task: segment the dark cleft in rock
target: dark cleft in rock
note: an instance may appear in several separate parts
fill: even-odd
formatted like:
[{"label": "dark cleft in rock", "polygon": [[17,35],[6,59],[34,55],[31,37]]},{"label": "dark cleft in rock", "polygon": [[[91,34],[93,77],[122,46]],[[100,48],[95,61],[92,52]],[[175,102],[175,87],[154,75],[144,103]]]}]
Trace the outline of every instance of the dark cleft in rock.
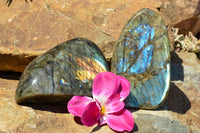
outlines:
[{"label": "dark cleft in rock", "polygon": [[126,107],[134,107],[148,109],[152,109],[156,108],[163,103],[166,98],[169,89],[170,75],[170,61],[169,44],[169,40],[167,31],[166,26],[163,20],[159,14],[149,9],[142,9],[131,18],[125,26],[120,36],[116,49],[115,49],[112,61],[112,72],[125,77],[130,81],[131,85],[131,91],[128,98],[126,100]]},{"label": "dark cleft in rock", "polygon": [[96,45],[92,42],[86,39],[76,38],[63,43],[50,50],[37,58],[28,65],[22,75],[16,91],[16,102],[19,104],[27,103],[58,104],[66,104],[69,99],[74,95],[86,95],[91,96],[92,90],[92,86],[93,80],[97,73],[109,70],[108,65],[102,53]]}]

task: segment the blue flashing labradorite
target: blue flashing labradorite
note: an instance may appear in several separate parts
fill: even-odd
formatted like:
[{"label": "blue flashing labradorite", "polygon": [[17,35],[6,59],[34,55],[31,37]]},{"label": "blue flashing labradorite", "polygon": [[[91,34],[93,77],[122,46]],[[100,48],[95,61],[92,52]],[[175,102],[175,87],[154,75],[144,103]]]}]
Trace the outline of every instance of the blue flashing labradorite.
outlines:
[{"label": "blue flashing labradorite", "polygon": [[142,9],[132,17],[129,21],[125,26],[120,36],[118,43],[114,52],[111,67],[111,71],[119,75],[126,77],[130,81],[131,85],[131,91],[128,97],[125,102],[127,107],[134,107],[148,109],[153,109],[158,107],[165,99],[167,95],[169,89],[170,75],[170,66],[169,55],[170,57],[169,48],[169,41],[165,23],[159,14],[149,9]]}]

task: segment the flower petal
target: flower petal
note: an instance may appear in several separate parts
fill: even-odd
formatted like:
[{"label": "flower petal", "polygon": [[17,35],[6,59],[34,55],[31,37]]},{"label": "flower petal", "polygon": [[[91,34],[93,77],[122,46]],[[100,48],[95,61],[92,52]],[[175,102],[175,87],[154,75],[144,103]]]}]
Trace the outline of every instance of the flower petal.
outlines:
[{"label": "flower petal", "polygon": [[119,112],[110,114],[106,117],[106,119],[107,123],[112,130],[113,128],[113,130],[121,132],[122,131],[131,131],[133,129],[134,125],[134,120],[132,115],[131,112],[127,111],[129,110],[124,109]]},{"label": "flower petal", "polygon": [[106,104],[106,113],[111,113],[118,112],[123,109],[125,105],[124,102],[120,101],[120,95],[117,93],[114,94],[107,99]]},{"label": "flower petal", "polygon": [[106,121],[106,120],[105,116],[102,116],[98,122],[98,125],[102,126],[103,125],[107,124]]},{"label": "flower petal", "polygon": [[86,107],[89,103],[93,102],[93,99],[89,97],[81,96],[73,96],[69,102],[68,103],[67,107],[69,112],[74,115],[77,116],[81,117]]},{"label": "flower petal", "polygon": [[118,76],[111,72],[101,72],[103,73],[99,73],[94,79],[93,86],[92,94],[93,92],[93,98],[95,99],[97,99],[100,100],[97,98],[101,97],[102,99],[106,99],[110,96],[117,91],[118,87],[119,87],[120,81],[118,77]]},{"label": "flower petal", "polygon": [[88,126],[92,126],[98,122],[101,116],[99,108],[96,103],[97,102],[92,102],[90,103],[89,103],[87,107],[86,107],[84,112],[81,118],[81,121],[84,125]]},{"label": "flower petal", "polygon": [[129,95],[131,86],[129,81],[125,78],[120,76],[117,77],[120,79],[120,84],[117,92],[120,93],[121,99],[120,100],[122,101]]}]

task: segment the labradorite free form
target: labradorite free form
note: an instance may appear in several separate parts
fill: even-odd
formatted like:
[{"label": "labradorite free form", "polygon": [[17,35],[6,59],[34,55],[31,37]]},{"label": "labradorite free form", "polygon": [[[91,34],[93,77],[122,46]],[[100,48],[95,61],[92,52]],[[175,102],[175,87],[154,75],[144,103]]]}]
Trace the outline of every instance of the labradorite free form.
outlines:
[{"label": "labradorite free form", "polygon": [[142,9],[131,18],[125,26],[121,34],[114,52],[111,66],[112,72],[125,77],[130,81],[131,85],[131,91],[128,97],[125,102],[127,107],[134,107],[148,109],[153,109],[158,107],[165,99],[167,95],[169,89],[170,75],[170,65],[169,61],[170,57],[169,48],[169,41],[166,26],[163,20],[159,14],[149,9]]},{"label": "labradorite free form", "polygon": [[16,103],[31,103],[66,104],[69,99],[74,95],[91,95],[92,91],[92,86],[93,80],[96,74],[104,71],[108,71],[108,65],[102,53],[96,45],[92,42],[86,39],[80,38],[76,38],[63,43],[48,51],[34,60],[27,66],[20,79],[16,92]]}]

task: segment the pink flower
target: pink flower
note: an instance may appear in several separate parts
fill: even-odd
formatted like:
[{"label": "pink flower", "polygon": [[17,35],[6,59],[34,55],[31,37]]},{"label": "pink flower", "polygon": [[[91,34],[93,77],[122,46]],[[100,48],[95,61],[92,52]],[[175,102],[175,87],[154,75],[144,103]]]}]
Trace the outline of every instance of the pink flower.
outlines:
[{"label": "pink flower", "polygon": [[88,126],[92,126],[97,123],[98,123],[98,125],[108,124],[110,128],[116,131],[131,131],[133,128],[134,124],[134,120],[132,114],[128,110],[124,108],[125,105],[123,101],[129,94],[130,92],[130,84],[128,80],[123,77],[115,75],[114,73],[108,72],[102,72],[97,75],[94,80],[93,85],[93,90],[92,92],[93,96],[93,100],[91,97],[81,96],[74,96],[68,103],[68,111],[72,114],[76,116],[81,117],[81,121],[84,125]]}]

